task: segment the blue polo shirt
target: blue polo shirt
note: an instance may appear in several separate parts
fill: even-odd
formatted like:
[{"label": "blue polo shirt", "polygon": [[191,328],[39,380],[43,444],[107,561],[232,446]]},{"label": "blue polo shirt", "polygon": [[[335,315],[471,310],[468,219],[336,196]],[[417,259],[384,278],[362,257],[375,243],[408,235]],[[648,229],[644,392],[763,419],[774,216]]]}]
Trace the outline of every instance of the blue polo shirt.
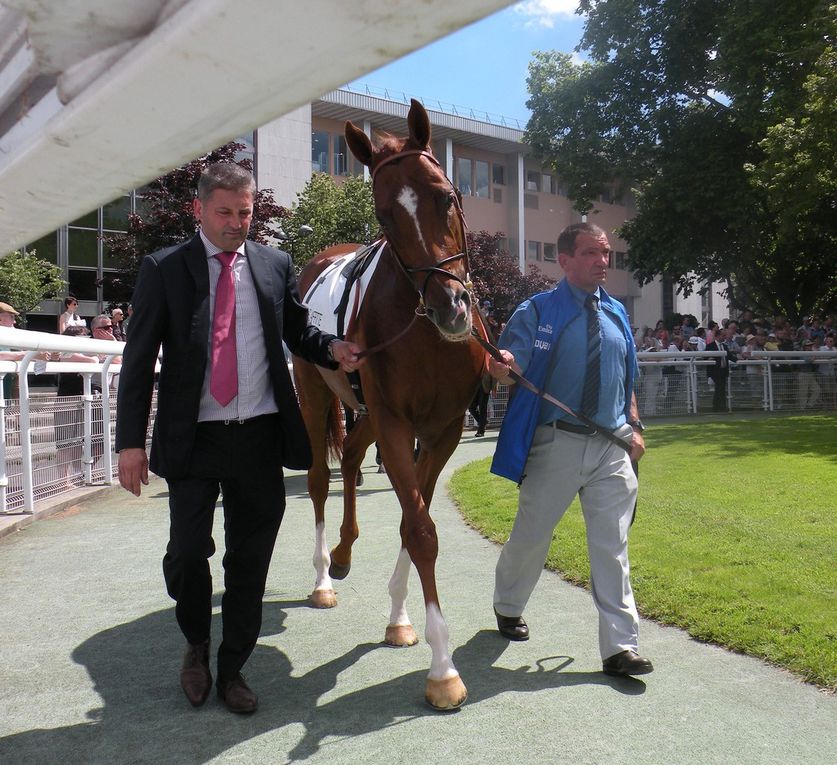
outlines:
[{"label": "blue polo shirt", "polygon": [[[586,365],[587,343],[587,321],[584,303],[588,293],[568,284],[570,294],[580,310],[579,315],[567,324],[560,336],[554,339],[557,346],[551,373],[545,384],[546,391],[575,411],[580,409]],[[603,428],[614,430],[625,424],[626,341],[617,315],[601,302],[598,313],[602,334],[602,347],[600,373],[600,390],[598,411],[592,419]],[[521,304],[510,318],[499,341],[499,347],[511,352],[526,377],[526,370],[531,360],[537,327],[538,317],[531,300]],[[541,401],[538,422],[541,426],[558,419],[577,425],[581,423],[553,405]],[[600,296],[597,288],[595,295]]]}]

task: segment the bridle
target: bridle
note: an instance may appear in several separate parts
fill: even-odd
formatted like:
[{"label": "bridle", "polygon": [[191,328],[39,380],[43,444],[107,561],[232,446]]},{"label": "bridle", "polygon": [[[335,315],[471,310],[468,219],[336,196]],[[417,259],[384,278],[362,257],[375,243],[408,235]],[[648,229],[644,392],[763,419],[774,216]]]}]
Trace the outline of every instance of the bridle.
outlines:
[{"label": "bridle", "polygon": [[[455,187],[445,173],[437,159],[428,150],[414,149],[397,152],[387,157],[378,163],[372,172],[373,192],[376,177],[380,170],[384,167],[407,156],[422,156],[426,158],[439,168],[454,192],[452,197],[461,226],[463,241],[463,251],[442,259],[431,266],[407,266],[397,252],[392,242],[387,240],[394,258],[411,283],[414,284],[410,277],[417,273],[425,273],[426,277],[421,287],[417,288],[419,303],[416,309],[417,315],[426,315],[424,295],[431,277],[435,274],[441,275],[445,278],[451,278],[460,283],[469,294],[473,287],[470,277],[470,267],[467,248],[467,239],[466,235],[467,225],[464,215]],[[465,269],[465,280],[461,279],[455,274],[441,267],[460,259],[464,259]]]},{"label": "bridle", "polygon": [[[409,324],[394,336],[372,347],[362,350],[358,355],[359,359],[373,354],[398,341],[410,331],[418,318],[428,315],[423,296],[431,277],[436,274],[451,278],[460,283],[469,294],[474,287],[470,277],[470,268],[467,247],[467,223],[455,188],[436,158],[429,151],[416,149],[397,152],[387,157],[378,163],[372,172],[373,191],[376,177],[379,171],[388,164],[408,156],[424,156],[440,169],[453,190],[453,199],[461,226],[463,242],[463,251],[442,259],[431,266],[407,266],[398,254],[392,242],[386,238],[391,254],[409,282],[415,287],[412,275],[418,273],[427,273],[422,286],[416,289],[418,294],[418,302],[412,319]],[[464,259],[465,267],[465,280],[461,279],[455,274],[440,267],[460,259]],[[356,316],[358,308],[356,299],[354,313]]]}]

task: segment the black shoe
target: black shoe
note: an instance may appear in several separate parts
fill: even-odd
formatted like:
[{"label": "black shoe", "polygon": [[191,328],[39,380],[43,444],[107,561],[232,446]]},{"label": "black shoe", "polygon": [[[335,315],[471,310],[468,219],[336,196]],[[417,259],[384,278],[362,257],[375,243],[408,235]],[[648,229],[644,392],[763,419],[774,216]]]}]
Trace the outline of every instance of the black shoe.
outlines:
[{"label": "black shoe", "polygon": [[230,680],[223,681],[219,679],[217,686],[218,697],[223,700],[230,711],[239,714],[247,714],[255,712],[258,706],[258,697],[249,687],[245,681],[243,675],[240,673]]},{"label": "black shoe", "polygon": [[474,437],[482,437],[485,435],[484,431],[477,430],[474,435],[476,436]]},{"label": "black shoe", "polygon": [[494,612],[496,617],[498,629],[501,635],[510,640],[517,641],[525,641],[529,639],[529,628],[522,616],[512,617],[504,616],[498,613],[495,608]]},{"label": "black shoe", "polygon": [[653,666],[651,661],[638,655],[634,650],[625,650],[608,658],[603,661],[603,673],[614,676],[630,676],[646,674],[653,672]]},{"label": "black shoe", "polygon": [[189,702],[195,707],[199,707],[203,705],[208,697],[212,686],[212,678],[209,666],[209,640],[193,645],[189,643],[184,657],[180,677],[181,686]]}]

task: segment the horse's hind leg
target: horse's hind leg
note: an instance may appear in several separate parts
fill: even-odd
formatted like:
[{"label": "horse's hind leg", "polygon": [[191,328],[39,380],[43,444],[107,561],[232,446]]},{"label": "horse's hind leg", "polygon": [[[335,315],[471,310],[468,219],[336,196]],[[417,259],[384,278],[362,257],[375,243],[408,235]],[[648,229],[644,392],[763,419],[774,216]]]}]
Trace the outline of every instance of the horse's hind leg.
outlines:
[{"label": "horse's hind leg", "polygon": [[367,449],[374,440],[374,434],[368,416],[361,416],[356,419],[353,427],[345,439],[341,469],[344,493],[344,508],[343,519],[340,529],[340,542],[331,550],[329,574],[333,579],[343,580],[350,572],[352,547],[359,534],[356,510],[356,498],[357,478],[360,466]]},{"label": "horse's hind leg", "polygon": [[294,363],[294,374],[300,396],[300,408],[312,448],[312,465],[308,472],[308,491],[314,507],[315,523],[315,542],[313,560],[316,576],[315,586],[308,600],[316,608],[332,608],[338,603],[328,571],[330,559],[325,534],[325,507],[328,494],[330,474],[326,444],[330,414],[334,407],[334,397],[314,365],[296,357]]}]

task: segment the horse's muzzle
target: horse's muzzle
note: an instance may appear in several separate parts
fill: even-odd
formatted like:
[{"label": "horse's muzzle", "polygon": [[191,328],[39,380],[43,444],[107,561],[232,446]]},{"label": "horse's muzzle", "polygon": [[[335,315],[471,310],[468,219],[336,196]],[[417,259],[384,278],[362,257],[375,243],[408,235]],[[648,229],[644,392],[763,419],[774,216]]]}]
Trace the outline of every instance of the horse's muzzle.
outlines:
[{"label": "horse's muzzle", "polygon": [[472,327],[471,310],[471,295],[465,288],[458,284],[455,291],[446,288],[443,293],[449,298],[442,305],[426,303],[426,313],[429,319],[433,322],[444,337],[449,340],[456,340],[467,339],[470,335]]}]

